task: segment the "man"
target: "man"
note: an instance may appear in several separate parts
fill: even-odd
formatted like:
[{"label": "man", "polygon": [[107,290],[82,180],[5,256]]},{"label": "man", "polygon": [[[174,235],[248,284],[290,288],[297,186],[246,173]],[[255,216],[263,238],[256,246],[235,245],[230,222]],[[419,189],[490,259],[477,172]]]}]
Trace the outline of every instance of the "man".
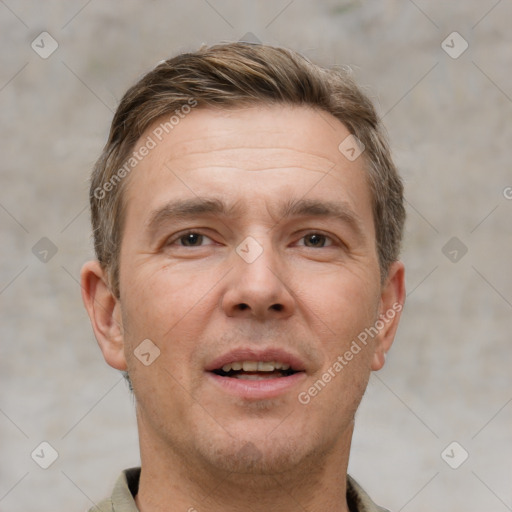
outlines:
[{"label": "man", "polygon": [[373,107],[344,70],[324,70],[291,51],[267,46],[236,43],[208,47],[161,62],[125,94],[114,117],[108,142],[93,172],[90,199],[97,261],[86,262],[82,270],[83,299],[106,363],[126,373],[135,395],[142,467],[123,472],[110,499],[99,505],[99,510],[120,512],[227,511],[381,511],[347,472],[354,417],[372,371],[379,370],[392,343],[404,301],[404,268],[398,257],[404,219],[402,187]]}]

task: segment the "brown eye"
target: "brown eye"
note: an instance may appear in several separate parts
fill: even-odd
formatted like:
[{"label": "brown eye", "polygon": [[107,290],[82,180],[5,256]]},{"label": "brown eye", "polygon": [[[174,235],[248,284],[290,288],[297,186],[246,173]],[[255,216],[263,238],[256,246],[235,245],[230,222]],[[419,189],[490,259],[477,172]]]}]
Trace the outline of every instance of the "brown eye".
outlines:
[{"label": "brown eye", "polygon": [[198,233],[192,233],[192,232],[181,236],[179,239],[183,246],[191,247],[195,246],[199,246],[203,244],[202,243],[204,236]]},{"label": "brown eye", "polygon": [[176,233],[165,242],[165,246],[176,251],[182,248],[203,248],[211,245],[215,245],[215,242],[208,236],[199,231],[189,230]]},{"label": "brown eye", "polygon": [[303,238],[305,242],[304,245],[308,247],[313,247],[315,248],[320,247],[324,247],[331,244],[326,244],[327,241],[328,243],[328,237],[324,235],[317,233],[310,233],[312,234],[305,235]]}]

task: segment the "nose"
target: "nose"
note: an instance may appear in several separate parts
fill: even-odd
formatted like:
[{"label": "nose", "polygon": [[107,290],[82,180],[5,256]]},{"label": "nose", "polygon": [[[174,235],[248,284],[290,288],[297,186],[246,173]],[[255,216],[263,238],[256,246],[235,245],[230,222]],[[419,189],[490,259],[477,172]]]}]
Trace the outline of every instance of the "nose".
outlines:
[{"label": "nose", "polygon": [[[260,254],[253,260],[244,256],[243,251],[238,251],[234,255],[234,268],[228,275],[229,280],[228,287],[222,299],[222,308],[228,317],[251,318],[260,320],[283,319],[292,315],[295,310],[296,302],[287,279],[288,273],[284,270],[272,248],[260,246]],[[251,251],[256,250],[254,242]]]}]

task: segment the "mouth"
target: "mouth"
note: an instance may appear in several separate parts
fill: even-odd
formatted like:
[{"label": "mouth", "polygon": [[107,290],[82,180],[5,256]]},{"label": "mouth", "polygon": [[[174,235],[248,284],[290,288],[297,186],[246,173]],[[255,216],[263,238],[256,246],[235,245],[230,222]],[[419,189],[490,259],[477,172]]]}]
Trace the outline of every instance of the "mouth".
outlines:
[{"label": "mouth", "polygon": [[212,383],[224,392],[242,398],[250,400],[259,400],[276,398],[291,390],[306,379],[306,366],[298,357],[279,349],[258,350],[246,349],[232,351],[212,361],[205,369],[210,378]]},{"label": "mouth", "polygon": [[221,377],[248,380],[262,380],[288,377],[298,372],[291,367],[290,364],[277,361],[235,361],[237,362],[228,363],[217,369],[213,370],[213,373]]}]

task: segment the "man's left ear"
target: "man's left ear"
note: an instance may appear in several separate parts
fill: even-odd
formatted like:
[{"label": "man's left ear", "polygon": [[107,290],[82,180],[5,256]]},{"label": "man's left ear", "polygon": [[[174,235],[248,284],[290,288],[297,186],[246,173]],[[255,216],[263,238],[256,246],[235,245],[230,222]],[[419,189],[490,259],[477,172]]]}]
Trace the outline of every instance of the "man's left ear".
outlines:
[{"label": "man's left ear", "polygon": [[371,368],[374,371],[380,370],[384,366],[386,355],[392,344],[397,330],[401,314],[405,300],[405,273],[403,261],[396,261],[390,265],[387,278],[381,290],[381,298],[379,310],[379,318],[376,323],[376,327],[379,331],[374,340],[374,353]]}]

